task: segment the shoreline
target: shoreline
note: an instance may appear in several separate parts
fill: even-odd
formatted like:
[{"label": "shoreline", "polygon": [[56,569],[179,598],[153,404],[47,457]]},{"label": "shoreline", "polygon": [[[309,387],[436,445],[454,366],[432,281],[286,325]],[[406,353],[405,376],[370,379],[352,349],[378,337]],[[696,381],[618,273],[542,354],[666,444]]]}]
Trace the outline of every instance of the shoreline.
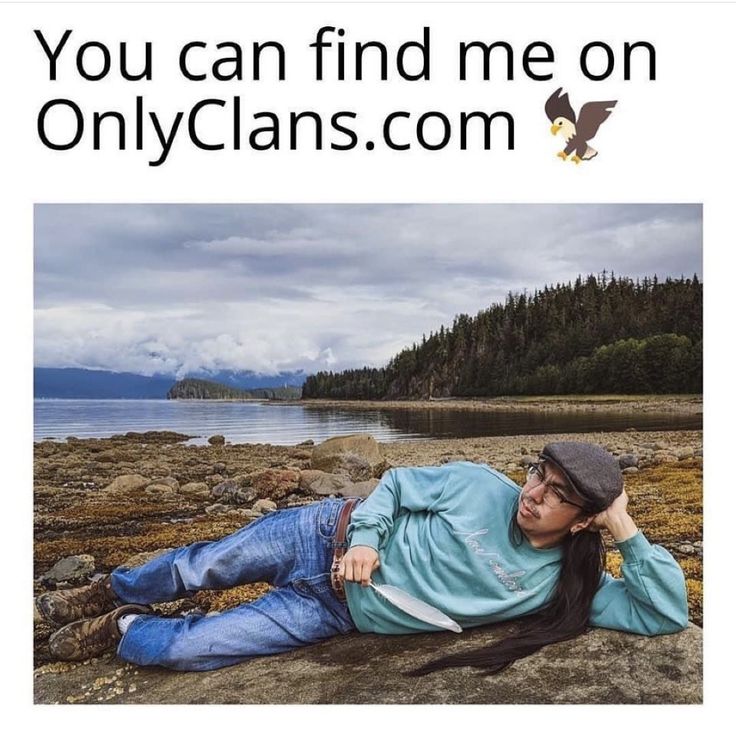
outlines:
[{"label": "shoreline", "polygon": [[610,395],[521,396],[515,397],[506,396],[493,398],[447,398],[427,400],[357,400],[305,399],[292,402],[284,401],[267,401],[268,406],[286,406],[299,405],[308,409],[383,410],[433,410],[512,412],[531,412],[541,410],[551,412],[617,412],[624,413],[659,412],[671,414],[703,414],[703,396],[698,394],[682,395]]},{"label": "shoreline", "polygon": [[614,393],[602,395],[534,395],[467,398],[455,397],[408,400],[349,400],[312,398],[304,399],[276,399],[254,398],[245,399],[225,398],[34,398],[34,402],[117,402],[228,403],[249,403],[273,406],[300,406],[312,409],[339,408],[349,410],[419,410],[435,409],[456,410],[480,410],[518,412],[541,410],[561,411],[566,410],[576,411],[659,412],[690,414],[703,413],[703,394],[631,395]]},{"label": "shoreline", "polygon": [[[375,413],[396,413],[403,417],[411,417],[410,413],[421,414],[435,413],[457,419],[459,413],[471,413],[485,418],[508,417],[515,419],[502,429],[524,436],[524,430],[534,429],[519,425],[516,421],[529,415],[553,419],[537,423],[537,427],[561,427],[556,437],[581,429],[588,432],[623,432],[632,428],[645,432],[687,430],[702,430],[703,395],[652,395],[646,396],[609,394],[604,395],[529,396],[491,398],[416,400],[323,400],[319,399],[274,401],[198,400],[151,400],[126,402],[171,402],[221,405],[225,403],[270,407],[299,407],[307,411],[334,411],[346,413],[373,413],[372,417],[390,417]],[[83,439],[96,437],[91,429],[82,435],[61,435],[41,429],[37,436],[34,428],[34,442],[63,442],[68,438]],[[134,431],[145,438],[148,430],[181,431],[186,425],[167,418],[151,423],[146,430]],[[109,429],[106,438],[120,438],[134,426],[128,421],[119,425],[119,433]],[[423,430],[421,425],[412,430],[416,440],[433,440],[435,436]],[[201,440],[219,432],[215,423],[209,432],[192,434],[187,438]],[[496,435],[487,437],[512,437],[498,434],[501,429],[492,423],[482,429]],[[579,421],[587,415],[600,419],[585,423]],[[315,437],[308,430],[300,435],[300,439]],[[563,418],[569,416],[574,420],[555,422],[553,418]],[[397,432],[405,433],[406,429],[399,425]],[[397,435],[395,440],[404,440],[403,435]],[[605,422],[611,417],[618,422]],[[361,424],[354,424],[357,433]],[[619,421],[622,416],[629,422]],[[127,401],[113,400],[118,403]]]}]

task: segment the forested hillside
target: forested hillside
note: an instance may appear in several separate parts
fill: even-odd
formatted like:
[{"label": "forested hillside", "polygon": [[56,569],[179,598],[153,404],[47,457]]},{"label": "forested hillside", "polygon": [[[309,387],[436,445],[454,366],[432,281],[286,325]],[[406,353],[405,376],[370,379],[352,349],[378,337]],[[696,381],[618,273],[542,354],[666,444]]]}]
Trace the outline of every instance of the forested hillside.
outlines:
[{"label": "forested hillside", "polygon": [[637,280],[605,275],[580,277],[573,283],[548,286],[531,294],[510,292],[504,304],[495,304],[473,317],[461,313],[450,328],[442,327],[398,354],[385,367],[350,370],[341,373],[321,372],[307,378],[303,388],[304,398],[373,399],[585,393],[702,393],[702,285],[697,277],[660,280],[655,277]]},{"label": "forested hillside", "polygon": [[167,392],[167,399],[252,399],[255,397],[245,390],[229,387],[212,381],[193,378],[185,378],[175,383],[173,387]]},{"label": "forested hillside", "polygon": [[301,387],[284,386],[273,388],[266,388],[242,389],[229,387],[220,383],[208,380],[193,378],[186,378],[177,382],[167,393],[167,399],[230,399],[235,400],[258,399],[281,400],[292,400],[299,399],[301,395]]}]

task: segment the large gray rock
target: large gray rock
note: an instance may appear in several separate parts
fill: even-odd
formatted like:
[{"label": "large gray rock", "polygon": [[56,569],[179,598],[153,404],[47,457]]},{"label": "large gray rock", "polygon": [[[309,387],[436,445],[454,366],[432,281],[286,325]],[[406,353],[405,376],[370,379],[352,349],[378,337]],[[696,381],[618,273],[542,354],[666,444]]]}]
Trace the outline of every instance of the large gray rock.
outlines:
[{"label": "large gray rock", "polygon": [[342,489],[350,486],[352,483],[348,476],[340,474],[326,473],[321,471],[309,470],[307,471],[302,471],[300,475],[299,487],[303,490],[319,496],[327,496],[338,493]]},{"label": "large gray rock", "polygon": [[114,494],[128,494],[142,491],[147,485],[151,483],[151,479],[138,474],[130,474],[116,477],[104,490],[105,493]]},{"label": "large gray rock", "polygon": [[376,478],[370,478],[354,483],[347,475],[341,474],[326,473],[319,471],[310,470],[300,472],[300,489],[319,496],[337,495],[347,497],[357,497],[366,498],[375,488],[380,481]]},{"label": "large gray rock", "polygon": [[216,704],[563,704],[702,704],[702,630],[694,625],[679,634],[649,638],[614,631],[594,630],[575,640],[552,646],[516,663],[498,676],[485,676],[472,668],[450,669],[419,678],[405,677],[403,673],[438,655],[481,647],[510,633],[510,624],[468,630],[460,636],[444,632],[407,636],[385,636],[355,633],[281,655],[254,659],[240,665],[204,673],[185,673],[123,664],[112,655],[75,665],[50,664],[34,671],[35,703]]},{"label": "large gray rock", "polygon": [[[372,477],[372,468],[383,461],[378,444],[372,436],[360,434],[357,435],[339,436],[327,439],[313,449],[311,464],[312,469],[328,472],[334,472],[341,470],[350,474],[354,481]],[[362,476],[357,473],[367,469],[369,471]],[[355,478],[353,471],[360,476]]]},{"label": "large gray rock", "polygon": [[214,498],[218,498],[222,503],[234,504],[239,505],[251,503],[257,499],[257,492],[252,487],[242,487],[239,483],[234,480],[229,479],[220,482],[211,490],[211,494]]},{"label": "large gray rock", "polygon": [[362,457],[352,453],[347,453],[336,455],[332,468],[333,473],[347,476],[353,481],[361,481],[371,478],[373,474],[373,466],[369,461]]},{"label": "large gray rock", "polygon": [[632,453],[623,453],[618,458],[619,466],[622,471],[625,471],[627,468],[638,467],[639,463],[639,459],[638,456]]},{"label": "large gray rock", "polygon": [[251,510],[257,513],[262,514],[268,513],[274,511],[278,508],[276,503],[270,500],[266,499],[259,499],[254,503]]},{"label": "large gray rock", "polygon": [[176,478],[169,476],[158,476],[150,482],[154,485],[162,484],[168,486],[175,492],[178,490],[180,485],[178,480]]},{"label": "large gray rock", "polygon": [[85,583],[95,573],[95,560],[92,555],[84,554],[65,557],[55,563],[51,569],[40,578],[43,585],[48,587],[52,587],[59,583],[81,584]]},{"label": "large gray rock", "polygon": [[149,485],[145,487],[145,493],[152,495],[169,496],[174,494],[175,490],[170,485],[162,483],[155,483]]},{"label": "large gray rock", "polygon": [[339,491],[339,495],[346,497],[352,497],[367,498],[377,486],[379,482],[379,479],[368,479],[368,480],[350,484]]},{"label": "large gray rock", "polygon": [[189,482],[180,486],[179,493],[185,495],[209,495],[210,489],[206,482],[197,481],[199,482]]}]

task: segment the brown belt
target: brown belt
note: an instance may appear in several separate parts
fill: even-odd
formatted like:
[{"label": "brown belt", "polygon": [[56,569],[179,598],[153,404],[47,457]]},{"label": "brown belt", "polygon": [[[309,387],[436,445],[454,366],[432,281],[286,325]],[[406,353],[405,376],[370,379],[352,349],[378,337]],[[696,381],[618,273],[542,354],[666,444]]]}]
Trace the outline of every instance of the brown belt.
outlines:
[{"label": "brown belt", "polygon": [[333,557],[330,572],[331,583],[334,591],[339,600],[346,602],[346,597],[342,578],[339,574],[340,563],[346,552],[348,547],[346,539],[346,534],[352,512],[357,505],[362,499],[347,499],[342,507],[338,518],[334,541],[334,546]]}]

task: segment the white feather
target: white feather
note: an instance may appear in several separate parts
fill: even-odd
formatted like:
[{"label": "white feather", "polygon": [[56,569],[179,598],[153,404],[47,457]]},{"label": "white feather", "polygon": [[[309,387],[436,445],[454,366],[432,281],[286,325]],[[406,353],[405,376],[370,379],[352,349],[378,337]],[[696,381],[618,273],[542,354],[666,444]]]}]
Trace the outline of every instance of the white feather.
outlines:
[{"label": "white feather", "polygon": [[424,622],[458,633],[462,632],[462,628],[448,616],[437,609],[413,596],[397,587],[389,585],[378,585],[371,581],[369,584],[383,597],[404,612]]}]

